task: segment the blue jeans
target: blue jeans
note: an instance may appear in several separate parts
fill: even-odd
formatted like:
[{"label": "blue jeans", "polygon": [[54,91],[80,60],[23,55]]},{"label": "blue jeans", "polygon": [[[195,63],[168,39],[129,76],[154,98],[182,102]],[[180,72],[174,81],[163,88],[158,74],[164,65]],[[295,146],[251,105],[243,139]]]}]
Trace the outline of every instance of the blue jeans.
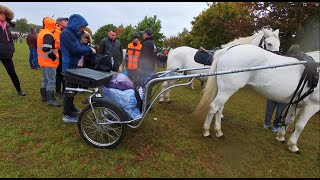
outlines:
[{"label": "blue jeans", "polygon": [[[267,99],[266,105],[265,120],[265,125],[270,126],[273,113],[275,108],[277,107],[276,116],[275,114],[274,124],[277,118],[278,119],[280,117],[281,113],[284,108],[286,104],[284,103],[275,102],[275,101]],[[277,126],[273,124],[274,127],[279,127]]]},{"label": "blue jeans", "polygon": [[46,91],[53,91],[55,90],[56,76],[56,69],[52,67],[42,67],[42,76],[43,74],[42,88],[46,88]]},{"label": "blue jeans", "polygon": [[29,55],[29,59],[30,67],[33,68],[37,68],[39,67],[38,62],[37,53],[37,49],[31,48],[29,48],[29,53],[30,51]]}]

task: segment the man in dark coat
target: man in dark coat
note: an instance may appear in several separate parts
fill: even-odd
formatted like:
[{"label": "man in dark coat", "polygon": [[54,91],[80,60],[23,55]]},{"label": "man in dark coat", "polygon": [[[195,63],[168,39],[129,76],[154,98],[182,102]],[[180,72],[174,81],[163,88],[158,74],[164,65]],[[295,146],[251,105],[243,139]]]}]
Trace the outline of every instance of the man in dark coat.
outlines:
[{"label": "man in dark coat", "polygon": [[138,61],[138,67],[139,81],[140,87],[142,86],[146,79],[154,73],[155,65],[157,58],[157,50],[153,37],[153,33],[151,29],[149,28],[148,28],[143,31],[143,41],[141,50],[140,55]]},{"label": "man in dark coat", "polygon": [[122,64],[123,54],[123,50],[121,46],[121,42],[120,41],[116,39],[116,32],[115,32],[112,30],[111,29],[108,33],[108,37],[101,40],[98,50],[98,53],[102,54],[106,54],[113,58],[113,66],[112,71],[118,72],[119,70],[120,65]]}]

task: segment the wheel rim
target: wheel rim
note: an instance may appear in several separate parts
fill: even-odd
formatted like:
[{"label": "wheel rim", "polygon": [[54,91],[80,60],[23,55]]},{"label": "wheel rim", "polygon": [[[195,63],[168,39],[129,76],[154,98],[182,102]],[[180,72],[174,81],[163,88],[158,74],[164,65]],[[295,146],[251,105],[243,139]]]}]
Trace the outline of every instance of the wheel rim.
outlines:
[{"label": "wheel rim", "polygon": [[[118,141],[122,135],[123,125],[119,123],[115,124],[105,125],[98,125],[93,113],[92,109],[88,110],[83,116],[81,120],[81,129],[85,138],[91,143],[97,146],[103,147],[110,146]],[[94,110],[98,120],[98,122],[103,123],[101,122],[106,122],[106,118],[107,119],[111,121],[120,121],[120,119],[118,115],[113,111],[112,110],[105,107],[94,107]]]}]

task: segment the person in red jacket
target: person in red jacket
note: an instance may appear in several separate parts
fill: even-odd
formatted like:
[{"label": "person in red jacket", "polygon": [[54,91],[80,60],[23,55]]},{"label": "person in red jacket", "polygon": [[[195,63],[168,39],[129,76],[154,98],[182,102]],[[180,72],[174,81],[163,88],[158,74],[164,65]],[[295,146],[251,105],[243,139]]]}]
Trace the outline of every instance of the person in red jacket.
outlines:
[{"label": "person in red jacket", "polygon": [[40,69],[40,66],[38,65],[37,52],[37,36],[36,29],[32,28],[31,27],[30,32],[27,36],[26,41],[29,47],[29,62],[31,69]]}]

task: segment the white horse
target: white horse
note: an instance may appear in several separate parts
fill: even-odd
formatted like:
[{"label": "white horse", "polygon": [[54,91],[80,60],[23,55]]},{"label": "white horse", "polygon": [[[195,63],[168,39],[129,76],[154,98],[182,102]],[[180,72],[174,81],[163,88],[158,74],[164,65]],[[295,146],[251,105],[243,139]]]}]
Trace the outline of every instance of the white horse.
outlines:
[{"label": "white horse", "polygon": [[[229,74],[214,76],[210,76],[207,81],[202,98],[195,112],[197,116],[204,110],[209,109],[203,127],[203,136],[206,137],[210,135],[209,129],[212,120],[215,115],[214,132],[215,130],[217,138],[223,136],[221,129],[221,117],[224,105],[231,96],[241,88],[247,85],[251,86],[256,91],[268,99],[284,103],[288,103],[293,95],[304,69],[304,65],[295,65],[293,66],[281,67],[274,69],[268,69]],[[214,60],[210,72],[217,72],[261,66],[270,65],[299,62],[296,58],[281,56],[252,45],[240,45],[235,47],[218,50],[214,56]],[[320,83],[314,90],[314,92],[298,103],[297,108],[294,104],[289,110],[288,115],[285,120],[286,124],[292,124],[297,113],[301,110],[301,114],[295,125],[295,129],[288,142],[289,150],[293,152],[299,152],[297,145],[298,137],[308,121],[320,108]],[[281,142],[285,141],[286,128],[283,126],[278,133],[276,139]],[[306,53],[319,63],[319,51]],[[304,87],[301,95],[310,88]]]},{"label": "white horse", "polygon": [[[279,51],[280,44],[279,35],[279,31],[278,29],[274,31],[272,29],[264,28],[253,35],[248,37],[240,38],[236,39],[228,44],[220,46],[223,48],[233,45],[244,44],[252,44],[261,47],[270,51]],[[198,50],[194,48],[183,46],[169,51],[167,62],[167,70],[169,71],[177,68],[182,69],[203,67],[205,66],[194,61],[194,56]],[[166,102],[170,102],[170,90],[167,91],[160,96],[159,103],[163,103],[166,97]],[[175,80],[170,81],[165,81],[162,85],[162,90],[174,84]],[[188,74],[203,73],[209,72],[209,69],[205,70],[188,71]],[[197,78],[201,81],[206,81],[207,77],[203,78]],[[193,82],[191,86],[193,90]]]}]

